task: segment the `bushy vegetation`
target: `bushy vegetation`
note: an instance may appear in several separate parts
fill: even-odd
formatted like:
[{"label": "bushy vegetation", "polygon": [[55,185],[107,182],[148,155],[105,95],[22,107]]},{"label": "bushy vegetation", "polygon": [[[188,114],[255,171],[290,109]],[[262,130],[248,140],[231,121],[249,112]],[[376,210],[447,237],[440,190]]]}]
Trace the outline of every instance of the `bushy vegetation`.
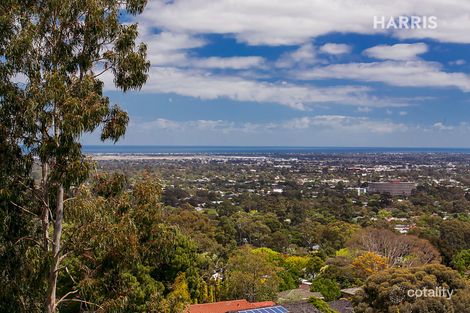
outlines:
[{"label": "bushy vegetation", "polygon": [[[142,88],[149,69],[145,44],[138,43],[137,24],[123,23],[122,14],[133,15],[142,13],[146,0],[109,1],[3,1],[0,16],[0,215],[0,312],[148,312],[169,313],[184,312],[189,304],[244,298],[252,301],[275,300],[278,292],[297,288],[302,279],[312,281],[312,291],[318,291],[329,301],[339,298],[341,288],[364,286],[364,292],[355,299],[357,312],[468,312],[470,305],[467,276],[470,265],[470,204],[468,159],[461,156],[435,156],[422,167],[423,157],[403,155],[377,156],[337,155],[294,158],[290,155],[258,161],[222,160],[175,161],[156,165],[112,162],[106,165],[93,163],[82,151],[81,139],[85,133],[99,132],[102,140],[116,141],[124,135],[129,120],[127,114],[105,96],[101,74],[111,72],[115,86],[124,91]],[[354,189],[384,178],[418,181],[420,186],[408,197],[393,197],[388,194],[364,194]],[[457,290],[453,299],[406,299],[399,303],[393,302],[393,286],[428,288],[443,285]],[[325,312],[331,312],[323,301],[312,299],[311,303]],[[394,165],[402,166],[379,171],[378,164]],[[406,235],[400,233],[397,223],[407,223]],[[17,76],[25,76],[25,84],[12,83]],[[438,167],[456,161],[460,162],[445,169]],[[361,173],[356,164],[369,167]]]},{"label": "bushy vegetation", "polygon": [[[442,265],[433,264],[420,267],[406,268],[392,268],[373,275],[369,277],[364,286],[364,290],[357,295],[355,299],[355,311],[360,313],[377,312],[434,312],[438,313],[453,312],[469,312],[470,304],[470,296],[469,298],[470,287],[469,282],[464,279],[455,271]],[[445,294],[444,296],[422,297],[409,296],[408,290],[434,290],[437,288],[444,288],[452,292],[452,295]]]},{"label": "bushy vegetation", "polygon": [[336,282],[330,279],[326,278],[316,278],[312,283],[311,287],[311,291],[316,292],[320,292],[326,301],[330,302],[339,298],[341,294],[340,289]]},{"label": "bushy vegetation", "polygon": [[313,297],[309,299],[309,303],[311,304],[322,313],[338,313],[337,311],[330,308],[326,302],[318,298]]}]

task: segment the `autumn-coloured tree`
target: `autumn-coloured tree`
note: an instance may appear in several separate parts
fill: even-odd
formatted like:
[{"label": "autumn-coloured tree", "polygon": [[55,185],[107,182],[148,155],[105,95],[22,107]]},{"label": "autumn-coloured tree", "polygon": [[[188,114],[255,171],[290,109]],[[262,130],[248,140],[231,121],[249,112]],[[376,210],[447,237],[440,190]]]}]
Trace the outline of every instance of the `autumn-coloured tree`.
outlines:
[{"label": "autumn-coloured tree", "polygon": [[61,244],[64,221],[64,202],[71,187],[79,185],[87,176],[89,166],[81,151],[80,139],[83,134],[101,128],[101,140],[117,140],[124,134],[129,117],[117,106],[112,105],[107,97],[103,95],[103,73],[111,73],[116,87],[125,91],[139,88],[146,82],[149,65],[146,59],[146,48],[145,44],[135,45],[138,34],[136,24],[122,22],[123,15],[135,15],[143,11],[147,0],[108,1],[103,0],[91,1],[62,0],[58,1],[29,1],[10,0],[2,2],[0,17],[0,29],[2,33],[0,43],[1,73],[0,88],[9,92],[9,96],[2,99],[2,111],[10,112],[8,124],[13,125],[14,134],[9,134],[11,143],[22,146],[24,153],[40,158],[42,178],[36,195],[42,199],[38,214],[42,224],[42,247],[48,257],[48,286],[45,298],[46,312],[56,312],[58,304],[66,298],[56,299],[57,278],[61,269],[60,264],[65,257]]},{"label": "autumn-coloured tree", "polygon": [[381,271],[388,267],[388,260],[385,258],[373,252],[367,252],[361,255],[360,255],[353,260],[352,265],[358,275],[363,278],[366,278],[371,275]]},{"label": "autumn-coloured tree", "polygon": [[386,229],[366,228],[356,233],[348,243],[347,245],[351,248],[363,251],[374,252],[386,258],[390,267],[403,266],[411,267],[440,262],[440,255],[436,248],[430,244],[427,240],[421,239],[412,235],[400,235]]},{"label": "autumn-coloured tree", "polygon": [[171,313],[175,313],[184,312],[191,300],[185,273],[179,273],[174,282],[172,286],[172,290],[168,296],[169,308]]}]

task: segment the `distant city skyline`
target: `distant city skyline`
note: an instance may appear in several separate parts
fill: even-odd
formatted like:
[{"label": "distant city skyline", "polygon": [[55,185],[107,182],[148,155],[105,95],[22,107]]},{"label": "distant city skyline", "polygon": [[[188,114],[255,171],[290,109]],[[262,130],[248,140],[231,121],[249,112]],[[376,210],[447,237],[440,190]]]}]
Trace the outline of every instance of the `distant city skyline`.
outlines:
[{"label": "distant city skyline", "polygon": [[[287,7],[284,2],[261,0],[218,1],[200,0],[178,0],[174,1],[150,1],[143,16],[138,17],[140,40],[147,43],[151,66],[149,80],[140,92],[119,93],[114,90],[111,79],[104,77],[108,96],[127,110],[131,118],[126,137],[118,144],[129,145],[188,145],[275,146],[470,147],[470,69],[469,2],[464,0],[449,2],[439,0],[423,1],[369,1],[360,5],[345,0],[329,1],[292,0]],[[374,29],[374,16],[412,16],[436,16],[437,27],[432,29]],[[93,134],[83,137],[83,144],[100,144],[98,137]]]}]

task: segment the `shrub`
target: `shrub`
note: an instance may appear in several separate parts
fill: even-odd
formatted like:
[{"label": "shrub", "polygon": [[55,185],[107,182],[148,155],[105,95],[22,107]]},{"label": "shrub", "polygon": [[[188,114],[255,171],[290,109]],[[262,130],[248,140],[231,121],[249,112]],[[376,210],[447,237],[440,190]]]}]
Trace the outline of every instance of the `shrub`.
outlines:
[{"label": "shrub", "polygon": [[312,296],[309,300],[310,305],[311,304],[322,313],[338,313],[338,312],[330,308],[326,302],[320,299],[313,297]]},{"label": "shrub", "polygon": [[320,292],[327,302],[335,300],[339,298],[341,294],[340,288],[336,282],[330,279],[326,278],[317,278],[312,282],[311,289],[312,292]]}]

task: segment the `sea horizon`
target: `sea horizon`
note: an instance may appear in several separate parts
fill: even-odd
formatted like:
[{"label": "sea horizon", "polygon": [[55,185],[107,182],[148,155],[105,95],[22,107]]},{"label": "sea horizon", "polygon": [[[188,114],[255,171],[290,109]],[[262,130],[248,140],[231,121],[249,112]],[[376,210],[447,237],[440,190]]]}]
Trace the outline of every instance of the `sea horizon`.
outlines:
[{"label": "sea horizon", "polygon": [[195,145],[83,145],[83,152],[86,154],[295,154],[312,154],[319,153],[323,154],[340,153],[429,153],[470,154],[470,148],[450,147],[356,147],[334,146],[251,146]]}]

